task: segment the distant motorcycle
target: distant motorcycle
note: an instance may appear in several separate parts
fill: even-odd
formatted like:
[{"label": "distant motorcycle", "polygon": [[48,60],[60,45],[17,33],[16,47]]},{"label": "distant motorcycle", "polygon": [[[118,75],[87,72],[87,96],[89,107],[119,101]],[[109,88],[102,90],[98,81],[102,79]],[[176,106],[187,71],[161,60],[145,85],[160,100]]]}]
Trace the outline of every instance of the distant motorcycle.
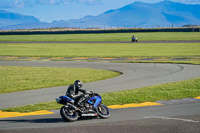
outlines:
[{"label": "distant motorcycle", "polygon": [[132,36],[132,42],[138,42],[138,38],[134,36]]},{"label": "distant motorcycle", "polygon": [[80,107],[75,106],[74,103],[75,101],[67,96],[61,96],[56,98],[57,103],[62,104],[65,106],[61,107],[60,112],[61,117],[66,121],[72,122],[77,120],[80,117],[97,117],[99,116],[101,118],[109,118],[111,113],[108,107],[107,107],[101,103],[102,101],[102,99],[100,95],[91,91],[87,91],[84,95],[81,100],[82,100],[81,105]]}]

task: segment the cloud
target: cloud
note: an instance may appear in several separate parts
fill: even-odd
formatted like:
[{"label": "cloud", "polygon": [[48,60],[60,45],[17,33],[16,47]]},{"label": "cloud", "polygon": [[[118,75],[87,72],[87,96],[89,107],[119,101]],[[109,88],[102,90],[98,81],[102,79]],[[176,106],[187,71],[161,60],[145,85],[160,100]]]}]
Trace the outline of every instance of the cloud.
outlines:
[{"label": "cloud", "polygon": [[76,2],[80,3],[84,3],[88,5],[98,5],[102,3],[101,0],[76,0]]},{"label": "cloud", "polygon": [[101,0],[36,0],[34,1],[38,4],[51,5],[68,5],[74,3],[81,3],[89,5],[93,4],[97,4],[100,3]]},{"label": "cloud", "polygon": [[14,3],[15,7],[19,8],[23,8],[24,6],[24,1],[20,0],[15,0]]},{"label": "cloud", "polygon": [[35,0],[35,3],[38,5],[56,5],[69,4],[73,2],[73,0]]},{"label": "cloud", "polygon": [[33,1],[25,0],[7,0],[5,1],[0,1],[0,8],[21,8],[33,6]]},{"label": "cloud", "polygon": [[24,0],[6,0],[8,1],[4,1],[2,2],[1,0],[0,4],[0,8],[23,8],[24,6]]}]

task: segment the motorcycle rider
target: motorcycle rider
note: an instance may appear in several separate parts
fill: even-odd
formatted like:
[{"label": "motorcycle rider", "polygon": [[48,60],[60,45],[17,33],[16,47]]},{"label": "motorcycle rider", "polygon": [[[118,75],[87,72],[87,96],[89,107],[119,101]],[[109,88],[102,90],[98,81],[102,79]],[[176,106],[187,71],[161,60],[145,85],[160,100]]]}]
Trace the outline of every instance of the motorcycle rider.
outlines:
[{"label": "motorcycle rider", "polygon": [[132,38],[132,42],[138,42],[137,36],[136,38],[133,34]]},{"label": "motorcycle rider", "polygon": [[[85,90],[79,88],[82,88],[83,84],[82,81],[78,80],[77,79],[74,83],[74,84],[69,85],[68,89],[66,93],[66,97],[67,96],[75,100],[75,105],[77,106],[81,106],[81,102],[83,101],[82,96],[83,98],[83,94],[87,93],[86,92]],[[81,92],[84,93],[80,95],[77,93]]]}]

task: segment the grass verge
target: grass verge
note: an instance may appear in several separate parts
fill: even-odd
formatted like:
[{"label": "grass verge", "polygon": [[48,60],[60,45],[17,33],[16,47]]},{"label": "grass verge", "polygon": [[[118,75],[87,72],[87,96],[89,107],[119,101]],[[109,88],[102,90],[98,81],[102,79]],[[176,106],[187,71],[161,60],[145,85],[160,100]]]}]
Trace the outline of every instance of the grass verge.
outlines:
[{"label": "grass verge", "polygon": [[21,91],[28,90],[58,86],[66,85],[71,84],[76,80],[79,79],[83,81],[84,83],[89,82],[95,81],[102,80],[115,77],[120,75],[120,73],[104,70],[91,69],[81,68],[62,68],[42,67],[26,67],[6,66],[0,66],[0,94]]},{"label": "grass verge", "polygon": [[0,43],[0,55],[3,56],[8,56],[31,57],[117,57],[121,58],[142,57],[177,57],[188,56],[186,57],[193,56],[199,56],[200,54],[200,43],[139,43],[135,44],[127,43],[97,43],[75,44],[68,43],[64,44],[47,44],[33,43],[29,44],[21,43]]},{"label": "grass verge", "polygon": [[[106,105],[124,104],[133,103],[152,102],[154,102],[160,100],[166,100],[177,99],[200,96],[200,78],[196,78],[194,79],[188,80],[170,83],[158,85],[147,87],[135,89],[128,90],[117,92],[102,94],[103,102]],[[8,108],[3,110],[4,111],[17,112],[29,112],[41,110],[53,110],[58,109],[63,105],[58,104],[54,101],[50,102],[42,103],[40,103],[32,105],[29,105],[21,107]]]},{"label": "grass verge", "polygon": [[0,35],[0,42],[36,42],[61,41],[86,41],[131,41],[131,38],[133,34],[137,37],[138,37],[139,41],[153,41],[158,40],[156,41],[167,40],[200,40],[200,33],[198,32],[145,32],[143,33],[110,33],[90,34],[52,34],[44,35],[46,34],[36,35]]},{"label": "grass verge", "polygon": [[160,100],[165,100],[178,99],[192,97],[196,97],[200,95],[200,78],[195,78],[197,79],[194,79],[169,83],[147,87],[143,87],[143,88],[129,90],[112,93],[102,94],[103,98],[106,99],[104,102],[106,105],[121,104],[135,103],[150,102],[154,102]]},{"label": "grass verge", "polygon": [[37,61],[70,61],[79,60],[91,62],[101,61],[105,61],[106,60],[115,63],[163,63],[180,64],[187,64],[200,65],[200,56],[192,56],[174,57],[141,57],[123,58],[97,58],[81,57],[73,58],[55,57],[50,58],[36,57],[24,57],[6,56],[0,56],[0,60],[7,60],[11,61],[13,60],[28,61],[32,60]]}]

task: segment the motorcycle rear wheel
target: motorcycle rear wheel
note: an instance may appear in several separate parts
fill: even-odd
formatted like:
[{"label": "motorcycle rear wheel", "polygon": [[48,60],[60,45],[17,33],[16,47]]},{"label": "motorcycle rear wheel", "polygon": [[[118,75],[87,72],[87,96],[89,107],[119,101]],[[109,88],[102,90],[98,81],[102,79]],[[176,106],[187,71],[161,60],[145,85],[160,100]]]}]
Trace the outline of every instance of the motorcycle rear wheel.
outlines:
[{"label": "motorcycle rear wheel", "polygon": [[60,110],[60,114],[61,116],[65,121],[72,122],[76,121],[78,118],[79,117],[77,112],[72,108],[63,106]]}]

